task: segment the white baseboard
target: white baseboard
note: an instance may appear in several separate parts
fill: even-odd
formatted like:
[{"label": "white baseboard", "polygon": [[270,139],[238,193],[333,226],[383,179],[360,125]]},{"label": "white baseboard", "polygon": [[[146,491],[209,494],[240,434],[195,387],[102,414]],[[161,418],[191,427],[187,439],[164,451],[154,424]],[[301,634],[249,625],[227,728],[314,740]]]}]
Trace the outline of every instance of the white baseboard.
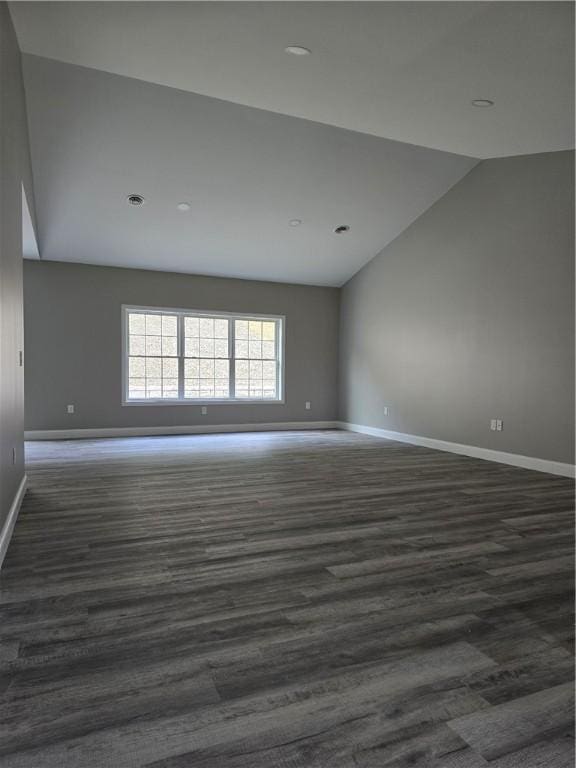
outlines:
[{"label": "white baseboard", "polygon": [[391,440],[463,455],[524,468],[542,472],[574,478],[576,474],[576,467],[571,464],[547,460],[505,452],[430,438],[344,422],[340,422],[340,428],[346,430]]},{"label": "white baseboard", "polygon": [[117,437],[152,436],[246,432],[297,430],[314,430],[339,429],[339,421],[303,421],[300,422],[252,423],[217,425],[172,426],[162,427],[131,427],[55,430],[35,430],[25,432],[25,439],[29,441],[44,440],[82,439]]},{"label": "white baseboard", "polygon": [[16,522],[21,505],[23,499],[26,491],[27,481],[27,476],[24,475],[9,510],[7,519],[0,533],[0,569],[1,567],[9,545]]}]

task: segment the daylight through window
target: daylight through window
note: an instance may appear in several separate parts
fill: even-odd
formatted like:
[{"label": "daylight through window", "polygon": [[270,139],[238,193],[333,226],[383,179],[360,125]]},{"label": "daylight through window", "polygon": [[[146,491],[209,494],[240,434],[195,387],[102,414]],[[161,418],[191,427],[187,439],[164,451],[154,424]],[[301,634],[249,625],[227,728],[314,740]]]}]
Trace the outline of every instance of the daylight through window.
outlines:
[{"label": "daylight through window", "polygon": [[176,310],[159,310],[125,307],[124,384],[124,401],[130,403],[248,400],[257,401],[278,401],[282,399],[282,346],[283,320],[279,317],[264,317],[240,315],[218,315]]}]

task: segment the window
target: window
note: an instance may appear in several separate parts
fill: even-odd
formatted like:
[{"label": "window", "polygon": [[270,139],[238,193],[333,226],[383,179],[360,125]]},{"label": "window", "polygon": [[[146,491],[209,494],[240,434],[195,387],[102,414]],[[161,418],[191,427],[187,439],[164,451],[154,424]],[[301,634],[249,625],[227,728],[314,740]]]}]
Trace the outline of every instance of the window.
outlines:
[{"label": "window", "polygon": [[128,404],[165,403],[178,403],[200,401],[282,401],[282,355],[283,321],[282,317],[265,317],[227,314],[211,314],[181,310],[161,310],[124,306],[124,402]]}]

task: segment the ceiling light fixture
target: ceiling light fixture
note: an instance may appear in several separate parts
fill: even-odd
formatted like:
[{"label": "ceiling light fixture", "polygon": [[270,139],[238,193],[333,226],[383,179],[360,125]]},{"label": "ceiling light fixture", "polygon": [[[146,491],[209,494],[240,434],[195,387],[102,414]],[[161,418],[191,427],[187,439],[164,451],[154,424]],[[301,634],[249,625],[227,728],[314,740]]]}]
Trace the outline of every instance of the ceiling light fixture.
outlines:
[{"label": "ceiling light fixture", "polygon": [[340,225],[334,229],[334,233],[338,234],[342,234],[347,232],[351,229],[349,225]]},{"label": "ceiling light fixture", "polygon": [[136,194],[130,194],[127,198],[128,204],[138,207],[144,205],[145,199],[142,195]]},{"label": "ceiling light fixture", "polygon": [[311,50],[305,47],[297,45],[290,45],[285,48],[285,52],[297,56],[306,56],[311,54]]},{"label": "ceiling light fixture", "polygon": [[494,106],[494,101],[486,99],[476,99],[471,102],[471,103],[474,107],[485,108],[491,107]]},{"label": "ceiling light fixture", "polygon": [[292,227],[296,227],[301,225],[302,224],[302,220],[298,219],[293,219],[289,221],[289,226]]},{"label": "ceiling light fixture", "polygon": [[186,202],[181,202],[176,205],[178,210],[183,212],[188,211],[192,208],[191,207],[190,203]]}]

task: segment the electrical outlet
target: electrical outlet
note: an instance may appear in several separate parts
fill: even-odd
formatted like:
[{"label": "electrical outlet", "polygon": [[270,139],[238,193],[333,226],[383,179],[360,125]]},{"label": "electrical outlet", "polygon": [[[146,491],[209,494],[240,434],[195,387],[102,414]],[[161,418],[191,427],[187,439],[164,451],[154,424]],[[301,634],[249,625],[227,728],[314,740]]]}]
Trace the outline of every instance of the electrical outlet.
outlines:
[{"label": "electrical outlet", "polygon": [[201,414],[203,415],[207,415],[208,410],[206,406],[202,406],[201,409]]},{"label": "electrical outlet", "polygon": [[384,406],[383,411],[384,416],[388,416],[389,414],[389,406]]},{"label": "electrical outlet", "polygon": [[497,429],[497,419],[491,419],[490,426],[491,431],[496,431]]},{"label": "electrical outlet", "polygon": [[311,403],[310,401],[306,401],[305,404],[305,408],[306,410],[310,410],[311,408]]},{"label": "electrical outlet", "polygon": [[503,420],[501,419],[497,419],[496,422],[496,430],[498,431],[502,431],[503,429]]},{"label": "electrical outlet", "polygon": [[68,406],[67,404],[67,413],[70,414],[74,414],[75,410],[75,406],[73,404],[69,404]]}]

